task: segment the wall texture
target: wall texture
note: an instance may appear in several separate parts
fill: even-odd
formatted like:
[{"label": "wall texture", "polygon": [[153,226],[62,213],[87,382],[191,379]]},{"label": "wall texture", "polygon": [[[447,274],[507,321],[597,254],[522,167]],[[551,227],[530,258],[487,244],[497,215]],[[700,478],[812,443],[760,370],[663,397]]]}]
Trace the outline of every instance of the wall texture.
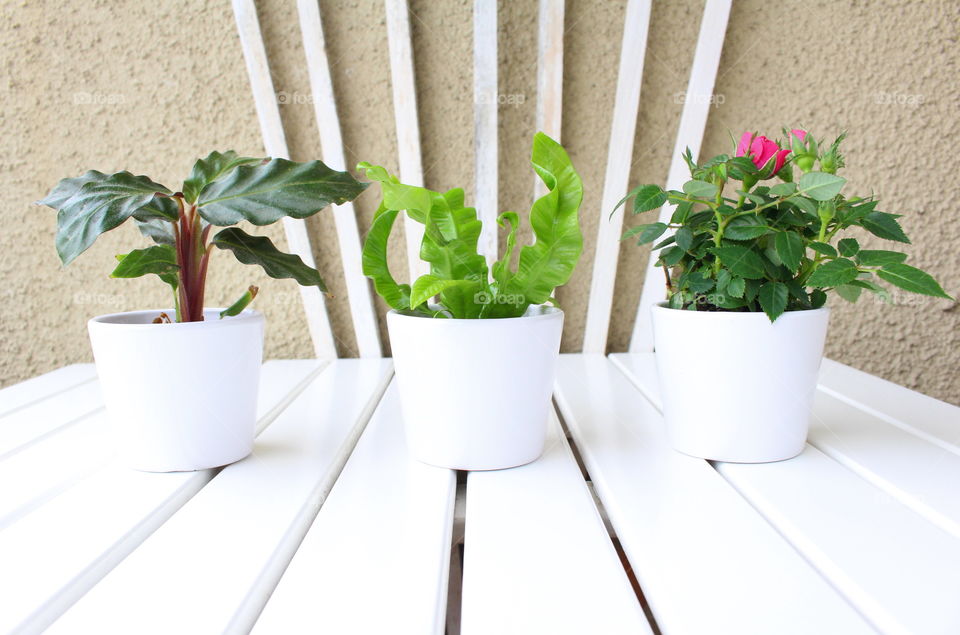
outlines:
[{"label": "wall texture", "polygon": [[[142,244],[137,230],[125,226],[105,236],[66,270],[60,267],[53,248],[54,213],[30,205],[60,178],[94,168],[104,171],[130,169],[176,188],[196,157],[216,148],[261,155],[263,151],[229,1],[198,3],[189,0],[69,2],[52,12],[40,3],[3,1],[1,79],[5,151],[0,159],[4,231],[1,235],[0,384],[8,384],[66,363],[90,360],[84,321],[95,314],[168,304],[164,287],[153,280],[110,280],[113,256]],[[881,192],[884,210],[904,213],[903,225],[914,240],[912,262],[934,273],[951,295],[960,292],[960,236],[952,194],[960,189],[960,173],[939,168],[960,136],[958,64],[958,2],[735,1],[703,148],[703,156],[729,150],[729,135],[749,129],[775,134],[782,125],[800,125],[826,137],[846,128],[850,187]],[[563,141],[586,184],[583,215],[587,244],[582,265],[559,297],[569,315],[563,349],[578,351],[582,334],[597,224],[610,210],[599,210],[625,3],[620,0],[568,0],[566,18]],[[960,404],[960,310],[953,302],[896,295],[894,306],[836,301],[828,349],[829,356],[948,401]],[[463,185],[472,199],[472,3],[468,0],[410,0],[426,184],[434,189]],[[368,159],[396,169],[396,147],[383,4],[376,0],[320,1],[349,163]],[[655,1],[643,81],[631,182],[665,180],[699,23],[702,0]],[[499,4],[500,87],[501,209],[528,210],[534,176],[527,163],[536,105],[536,0],[502,0]],[[292,155],[302,160],[321,154],[293,1],[269,0],[257,4]],[[213,261],[207,304],[228,303],[251,282],[262,286],[256,306],[268,315],[268,357],[305,357],[312,353],[295,284],[272,281],[222,254]],[[323,213],[309,222],[320,264],[336,297],[329,305],[342,356],[355,354],[332,219]],[[623,244],[609,350],[625,350],[639,297],[646,251]],[[361,234],[368,229],[377,194],[371,190],[357,202]],[[395,238],[395,271],[402,271],[405,255],[400,233]],[[278,228],[265,233],[282,242]]]}]

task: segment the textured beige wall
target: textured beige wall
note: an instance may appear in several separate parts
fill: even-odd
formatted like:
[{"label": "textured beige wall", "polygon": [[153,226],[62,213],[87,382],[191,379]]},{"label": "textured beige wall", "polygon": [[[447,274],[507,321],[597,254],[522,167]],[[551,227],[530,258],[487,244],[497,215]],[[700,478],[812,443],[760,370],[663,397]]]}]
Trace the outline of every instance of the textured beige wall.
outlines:
[{"label": "textured beige wall", "polygon": [[[175,187],[197,156],[214,148],[263,153],[229,2],[129,1],[70,3],[51,12],[44,3],[3,1],[0,123],[6,139],[0,167],[4,232],[0,234],[2,385],[72,362],[90,360],[84,321],[94,314],[166,304],[164,289],[152,280],[109,280],[114,255],[142,243],[132,226],[111,233],[64,271],[53,250],[54,213],[29,205],[59,179],[90,169],[135,171]],[[735,1],[704,145],[704,156],[729,149],[728,133],[754,128],[772,135],[784,124],[806,126],[824,137],[846,128],[852,187],[881,192],[885,210],[907,214],[902,223],[914,240],[913,262],[933,272],[952,295],[960,292],[960,239],[953,196],[960,186],[960,173],[940,168],[960,136],[957,37],[960,2]],[[584,180],[585,257],[571,284],[559,292],[569,316],[564,350],[577,350],[581,341],[596,226],[608,211],[599,209],[625,2],[608,0],[568,0],[566,22],[563,140]],[[472,3],[468,0],[410,0],[426,180],[433,189],[462,185],[472,198]],[[866,300],[853,307],[836,301],[828,352],[832,357],[954,403],[960,403],[960,376],[957,372],[960,314],[954,302],[900,296],[892,308]],[[368,159],[396,169],[396,147],[383,5],[377,0],[321,1],[349,164]],[[665,180],[703,2],[670,0],[654,3],[631,182]],[[536,106],[536,0],[500,1],[500,92],[514,98],[500,109],[500,209],[528,210],[534,181],[527,162]],[[315,158],[320,152],[293,1],[270,0],[258,4],[293,159]],[[256,304],[269,318],[268,357],[308,357],[311,351],[295,284],[268,280],[221,253],[213,262],[207,303],[227,303],[249,283],[259,283],[263,291]],[[310,221],[320,264],[337,298],[329,304],[343,356],[355,353],[331,217],[323,215]],[[625,350],[640,291],[645,251],[623,245],[609,349]],[[357,202],[361,233],[367,230],[376,201],[372,191]],[[398,232],[393,264],[400,273],[406,255]]]}]

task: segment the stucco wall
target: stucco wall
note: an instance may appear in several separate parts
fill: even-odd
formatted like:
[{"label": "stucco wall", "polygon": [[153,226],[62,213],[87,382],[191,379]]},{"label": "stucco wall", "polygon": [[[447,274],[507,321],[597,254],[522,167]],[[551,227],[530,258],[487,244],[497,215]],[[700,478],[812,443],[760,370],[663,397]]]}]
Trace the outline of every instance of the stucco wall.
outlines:
[{"label": "stucco wall", "polygon": [[[125,226],[105,236],[70,267],[61,269],[53,249],[54,213],[29,205],[59,179],[91,168],[139,172],[176,187],[197,156],[219,148],[260,155],[263,151],[229,2],[196,3],[187,0],[68,2],[52,12],[43,3],[3,1],[1,81],[4,95],[0,116],[5,142],[0,165],[4,230],[1,235],[0,384],[8,384],[66,363],[90,360],[84,321],[94,314],[168,304],[164,286],[152,280],[110,280],[113,255],[143,244],[135,229]],[[952,295],[960,292],[960,238],[953,199],[960,186],[960,172],[944,168],[960,135],[958,69],[958,2],[735,1],[703,150],[705,156],[729,149],[729,135],[749,128],[775,134],[782,125],[802,125],[825,137],[846,128],[851,187],[881,192],[885,210],[904,213],[903,225],[914,240],[912,262],[934,273]],[[577,351],[582,337],[596,226],[609,210],[599,210],[625,3],[611,0],[568,0],[566,22],[563,140],[585,183],[584,226],[587,245],[581,267],[559,297],[568,313],[564,350]],[[836,300],[828,349],[829,356],[954,403],[960,403],[960,376],[957,372],[960,310],[949,301],[899,296],[892,307],[864,299],[855,307]],[[472,199],[472,3],[466,0],[410,0],[426,181],[433,188],[463,185]],[[397,167],[383,3],[378,0],[321,1],[349,164],[366,159]],[[654,3],[631,182],[665,180],[703,2],[670,0]],[[536,0],[512,0],[499,3],[500,92],[513,98],[500,108],[500,209],[528,210],[533,178],[527,162],[536,104]],[[260,1],[260,16],[293,159],[315,158],[320,152],[293,1]],[[213,260],[207,304],[228,303],[251,282],[262,286],[256,306],[268,315],[268,357],[305,357],[311,350],[295,283],[272,281],[221,253]],[[355,351],[331,217],[325,214],[309,222],[320,264],[338,298],[329,304],[343,356]],[[623,245],[609,349],[625,350],[639,295],[645,251]],[[364,194],[357,206],[362,234],[368,227],[375,204],[373,192]],[[405,256],[399,234],[393,266],[401,272]],[[279,230],[266,232],[282,242]]]}]

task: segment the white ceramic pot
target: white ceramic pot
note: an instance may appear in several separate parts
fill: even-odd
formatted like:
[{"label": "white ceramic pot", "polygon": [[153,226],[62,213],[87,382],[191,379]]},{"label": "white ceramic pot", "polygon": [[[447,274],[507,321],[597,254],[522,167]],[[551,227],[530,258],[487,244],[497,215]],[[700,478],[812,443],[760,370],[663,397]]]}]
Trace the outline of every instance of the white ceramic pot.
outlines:
[{"label": "white ceramic pot", "polygon": [[538,458],[543,452],[563,323],[563,312],[557,308],[534,306],[523,317],[496,319],[437,319],[390,312],[387,319],[409,451],[417,460],[437,466],[465,470],[494,470],[526,464]]},{"label": "white ceramic pot", "polygon": [[726,462],[761,463],[793,458],[803,450],[807,435],[811,405],[823,351],[829,315],[828,308],[786,312],[772,324],[764,313],[708,312],[671,309],[662,305],[653,307],[653,328],[663,413],[674,448],[683,453],[702,458]]},{"label": "white ceramic pot", "polygon": [[[235,317],[219,319],[219,309],[206,309],[204,322],[151,324],[161,310],[140,311],[99,316],[90,320],[88,327],[99,377],[103,390],[108,418],[114,430],[122,459],[130,466],[143,471],[160,472],[197,470],[229,464],[250,455],[253,444],[260,370],[262,358],[264,319],[260,313],[248,309]],[[171,317],[173,310],[163,310]]]}]

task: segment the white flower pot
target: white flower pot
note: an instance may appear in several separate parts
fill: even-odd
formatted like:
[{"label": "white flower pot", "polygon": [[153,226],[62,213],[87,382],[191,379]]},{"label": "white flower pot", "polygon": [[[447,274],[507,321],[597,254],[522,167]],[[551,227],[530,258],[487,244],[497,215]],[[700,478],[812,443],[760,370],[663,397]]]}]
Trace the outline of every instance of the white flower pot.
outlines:
[{"label": "white flower pot", "polygon": [[526,464],[538,458],[543,452],[563,323],[563,312],[556,308],[535,306],[520,318],[486,319],[437,319],[390,312],[387,319],[409,451],[417,460],[433,465],[460,470],[494,470]]},{"label": "white flower pot", "polygon": [[[262,358],[264,319],[260,313],[248,309],[235,317],[219,319],[219,309],[207,309],[204,322],[151,324],[161,310],[140,311],[99,316],[90,320],[88,327],[109,420],[114,430],[122,460],[130,466],[143,471],[160,472],[199,470],[229,464],[250,455],[253,444],[260,370]],[[173,317],[173,310],[164,311]]]},{"label": "white flower pot", "polygon": [[671,309],[662,305],[653,307],[653,328],[663,413],[674,448],[685,454],[718,461],[748,463],[770,462],[792,458],[803,450],[807,435],[811,405],[823,351],[829,315],[828,308],[786,312],[772,324],[764,313],[710,312]]}]

